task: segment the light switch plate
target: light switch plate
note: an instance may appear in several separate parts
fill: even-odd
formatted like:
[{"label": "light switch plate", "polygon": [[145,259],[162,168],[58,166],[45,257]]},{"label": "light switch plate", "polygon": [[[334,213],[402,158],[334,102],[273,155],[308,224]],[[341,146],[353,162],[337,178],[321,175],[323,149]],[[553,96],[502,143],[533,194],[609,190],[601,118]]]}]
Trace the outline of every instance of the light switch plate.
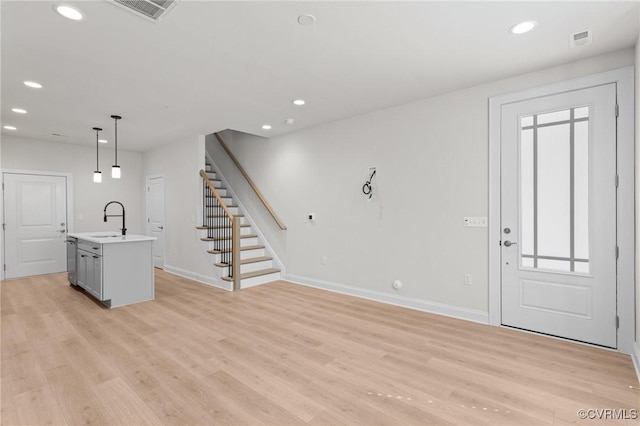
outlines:
[{"label": "light switch plate", "polygon": [[488,221],[487,217],[464,217],[464,227],[487,227],[488,225]]}]

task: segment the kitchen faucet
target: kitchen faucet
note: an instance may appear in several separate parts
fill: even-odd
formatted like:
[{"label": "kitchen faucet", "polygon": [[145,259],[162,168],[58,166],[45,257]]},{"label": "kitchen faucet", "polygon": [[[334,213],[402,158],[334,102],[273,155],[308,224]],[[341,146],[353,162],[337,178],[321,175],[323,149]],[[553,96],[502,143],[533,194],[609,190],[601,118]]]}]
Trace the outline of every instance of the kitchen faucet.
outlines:
[{"label": "kitchen faucet", "polygon": [[[107,218],[110,217],[122,217],[122,235],[124,236],[126,235],[125,218],[125,209],[122,203],[121,203],[117,201],[112,201],[108,203],[107,203],[104,208],[104,222],[107,222]],[[122,208],[122,214],[120,215],[107,215],[107,208],[110,204],[114,204],[113,203],[119,204]]]}]

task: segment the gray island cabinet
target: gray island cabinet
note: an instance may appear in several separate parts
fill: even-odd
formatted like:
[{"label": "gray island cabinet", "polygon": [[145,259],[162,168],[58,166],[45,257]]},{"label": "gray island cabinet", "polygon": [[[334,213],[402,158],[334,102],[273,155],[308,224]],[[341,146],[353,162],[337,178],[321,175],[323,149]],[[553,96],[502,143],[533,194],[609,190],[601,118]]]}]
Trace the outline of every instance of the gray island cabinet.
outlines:
[{"label": "gray island cabinet", "polygon": [[107,306],[112,308],[150,300],[154,300],[154,270],[152,254],[152,242],[157,238],[140,235],[128,235],[124,236],[111,232],[94,232],[90,233],[71,233],[67,236],[77,239],[76,268],[76,282],[70,283],[80,287]]}]

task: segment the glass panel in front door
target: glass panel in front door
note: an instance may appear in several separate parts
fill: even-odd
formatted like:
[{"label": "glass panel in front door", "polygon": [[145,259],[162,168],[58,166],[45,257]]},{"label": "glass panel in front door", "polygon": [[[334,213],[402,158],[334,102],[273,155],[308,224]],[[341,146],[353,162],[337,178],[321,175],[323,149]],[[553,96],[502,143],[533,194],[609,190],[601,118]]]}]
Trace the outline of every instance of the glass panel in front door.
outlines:
[{"label": "glass panel in front door", "polygon": [[520,266],[524,268],[586,274],[590,273],[589,254],[589,218],[588,214],[589,190],[589,105],[520,117],[520,217],[521,229]]}]

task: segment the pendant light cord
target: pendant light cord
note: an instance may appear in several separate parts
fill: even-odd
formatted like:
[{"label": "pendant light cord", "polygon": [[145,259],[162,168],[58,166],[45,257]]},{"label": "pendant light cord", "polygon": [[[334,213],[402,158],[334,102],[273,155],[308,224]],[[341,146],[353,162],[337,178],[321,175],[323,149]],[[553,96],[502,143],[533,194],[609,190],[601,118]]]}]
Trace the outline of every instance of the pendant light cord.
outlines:
[{"label": "pendant light cord", "polygon": [[103,130],[100,128],[95,127],[92,129],[96,131],[96,171],[99,171],[99,131]]},{"label": "pendant light cord", "polygon": [[118,166],[117,155],[117,146],[118,148],[117,141],[118,141],[117,136],[118,132],[117,131],[117,121],[123,117],[116,115],[111,115],[111,119],[112,117],[115,121],[115,165],[113,166]]},{"label": "pendant light cord", "polygon": [[117,134],[117,117],[115,120],[115,163],[116,167],[118,165],[117,156],[117,146],[118,148],[117,141],[118,143]]}]

